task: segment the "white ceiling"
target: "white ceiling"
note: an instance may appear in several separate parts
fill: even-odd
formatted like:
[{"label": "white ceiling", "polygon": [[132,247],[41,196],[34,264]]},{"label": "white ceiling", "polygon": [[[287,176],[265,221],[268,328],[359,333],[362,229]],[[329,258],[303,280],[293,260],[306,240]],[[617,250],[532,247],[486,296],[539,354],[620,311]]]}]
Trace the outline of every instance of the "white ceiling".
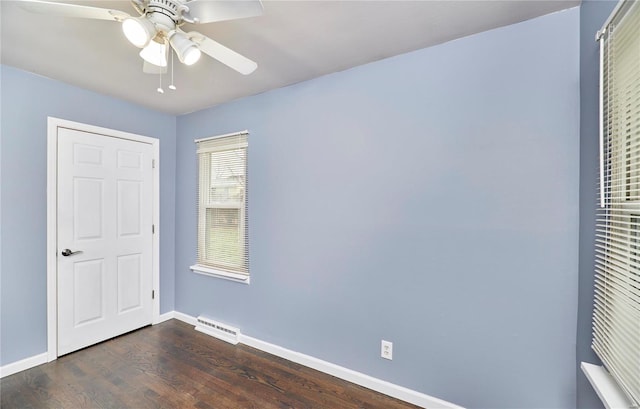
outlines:
[{"label": "white ceiling", "polygon": [[[17,6],[14,0],[0,0],[1,30],[1,63],[172,114],[183,114],[381,59],[430,46],[490,29],[511,24],[578,5],[581,0],[482,0],[460,1],[449,0],[429,1],[264,1],[264,13],[261,17],[186,27],[184,31],[197,30],[257,62],[259,68],[252,74],[244,76],[205,56],[194,66],[186,67],[176,60],[174,78],[177,91],[168,91],[169,77],[163,76],[164,95],[156,92],[160,79],[158,75],[143,74],[138,49],[129,44],[117,22],[57,17],[31,13]],[[112,0],[108,1],[65,1],[79,4],[123,10],[132,15],[138,15],[128,1]]]}]

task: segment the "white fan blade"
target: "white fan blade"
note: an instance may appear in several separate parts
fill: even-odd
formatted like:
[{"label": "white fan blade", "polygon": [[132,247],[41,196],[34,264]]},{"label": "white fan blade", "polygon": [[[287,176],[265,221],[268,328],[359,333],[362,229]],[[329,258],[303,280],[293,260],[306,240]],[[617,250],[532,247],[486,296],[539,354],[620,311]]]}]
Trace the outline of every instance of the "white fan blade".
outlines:
[{"label": "white fan blade", "polygon": [[219,0],[215,1],[207,0],[193,0],[186,3],[185,6],[188,7],[188,12],[183,13],[186,21],[192,21],[200,24],[230,20],[258,16],[263,13],[263,7],[260,0]]},{"label": "white fan blade", "polygon": [[257,63],[228,48],[217,42],[197,32],[191,32],[187,34],[193,42],[197,44],[201,51],[206,54],[244,75],[247,75],[253,72],[257,67]]},{"label": "white fan blade", "polygon": [[20,0],[18,3],[21,7],[29,11],[66,17],[81,18],[116,21],[121,21],[130,16],[125,12],[118,10],[107,9],[71,4],[34,0]]},{"label": "white fan blade", "polygon": [[161,67],[150,63],[146,61],[144,61],[143,68],[143,72],[147,74],[165,74],[167,71],[167,67]]}]

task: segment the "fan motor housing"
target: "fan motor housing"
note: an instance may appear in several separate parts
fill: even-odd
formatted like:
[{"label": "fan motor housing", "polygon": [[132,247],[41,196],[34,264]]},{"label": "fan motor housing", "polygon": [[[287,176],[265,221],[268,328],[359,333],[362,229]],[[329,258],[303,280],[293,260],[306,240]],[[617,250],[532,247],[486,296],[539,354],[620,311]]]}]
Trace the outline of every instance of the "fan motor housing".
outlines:
[{"label": "fan motor housing", "polygon": [[183,2],[179,0],[148,0],[144,5],[142,12],[150,18],[153,22],[162,26],[168,31],[182,24],[182,12],[184,8]]}]

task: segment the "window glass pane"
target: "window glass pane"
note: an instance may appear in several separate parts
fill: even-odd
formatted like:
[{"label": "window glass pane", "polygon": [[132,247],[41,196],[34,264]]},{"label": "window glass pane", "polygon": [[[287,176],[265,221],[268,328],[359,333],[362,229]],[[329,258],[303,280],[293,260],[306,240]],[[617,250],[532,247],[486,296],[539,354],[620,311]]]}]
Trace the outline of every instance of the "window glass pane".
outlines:
[{"label": "window glass pane", "polygon": [[241,209],[230,209],[210,208],[206,210],[206,259],[216,263],[224,264],[229,266],[238,268],[242,267],[244,259],[244,251],[241,219]]},{"label": "window glass pane", "polygon": [[246,150],[242,149],[229,151],[210,153],[210,180],[209,203],[241,202],[244,200],[245,184],[245,172]]}]

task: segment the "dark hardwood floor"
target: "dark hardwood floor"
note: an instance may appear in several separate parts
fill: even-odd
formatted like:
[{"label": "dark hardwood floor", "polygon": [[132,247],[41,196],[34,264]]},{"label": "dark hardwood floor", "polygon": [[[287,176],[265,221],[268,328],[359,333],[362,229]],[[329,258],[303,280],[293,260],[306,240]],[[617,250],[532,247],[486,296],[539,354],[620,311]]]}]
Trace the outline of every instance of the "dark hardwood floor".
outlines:
[{"label": "dark hardwood floor", "polygon": [[55,361],[3,378],[0,384],[0,400],[2,408],[193,408],[201,409],[246,408],[268,409],[273,408],[356,408],[405,409],[417,407],[263,352],[244,345],[234,346],[195,331],[192,326],[176,320],[171,320],[155,326],[142,329],[62,357]]}]

